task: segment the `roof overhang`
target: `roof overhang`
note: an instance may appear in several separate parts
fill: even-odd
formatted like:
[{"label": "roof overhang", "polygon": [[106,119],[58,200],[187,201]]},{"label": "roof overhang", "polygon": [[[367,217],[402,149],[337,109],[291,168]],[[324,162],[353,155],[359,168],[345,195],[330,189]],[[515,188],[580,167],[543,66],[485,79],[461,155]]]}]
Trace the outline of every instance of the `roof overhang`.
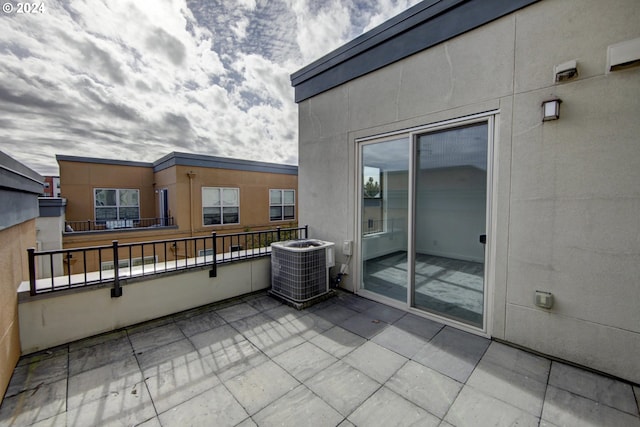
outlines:
[{"label": "roof overhang", "polygon": [[290,76],[292,85],[295,89],[295,101],[300,102],[345,83],[462,34],[529,5],[540,0],[425,0],[294,73]]}]

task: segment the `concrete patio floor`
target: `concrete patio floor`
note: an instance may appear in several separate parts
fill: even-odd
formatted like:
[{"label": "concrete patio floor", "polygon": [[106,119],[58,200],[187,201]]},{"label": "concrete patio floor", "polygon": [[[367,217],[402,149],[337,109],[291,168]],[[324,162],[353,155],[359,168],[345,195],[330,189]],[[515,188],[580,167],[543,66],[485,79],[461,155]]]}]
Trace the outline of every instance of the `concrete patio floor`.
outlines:
[{"label": "concrete patio floor", "polygon": [[0,408],[0,426],[190,426],[386,426],[494,426],[511,425],[640,426],[639,409],[640,388],[629,384],[556,362],[340,291],[335,297],[299,312],[262,293],[200,308],[21,358]]}]

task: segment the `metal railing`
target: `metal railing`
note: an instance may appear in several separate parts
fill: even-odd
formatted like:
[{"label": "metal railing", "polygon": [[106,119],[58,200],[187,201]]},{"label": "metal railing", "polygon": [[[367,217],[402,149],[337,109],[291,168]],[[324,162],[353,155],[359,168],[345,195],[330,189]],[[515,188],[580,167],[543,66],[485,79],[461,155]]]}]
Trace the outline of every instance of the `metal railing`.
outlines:
[{"label": "metal railing", "polygon": [[146,218],[132,219],[110,220],[97,220],[75,221],[65,221],[65,232],[69,233],[74,232],[101,231],[109,231],[134,228],[152,228],[174,226],[175,224],[173,217],[166,217],[164,218]]},{"label": "metal railing", "polygon": [[189,269],[211,266],[210,277],[217,277],[217,264],[266,256],[271,252],[270,243],[277,241],[308,238],[308,226],[300,227],[283,229],[279,227],[275,229],[222,235],[213,232],[210,236],[205,236],[120,244],[116,239],[109,245],[45,251],[37,251],[33,248],[28,249],[29,279],[30,295],[34,295],[109,283],[113,286],[111,293],[112,297],[122,296],[121,280],[141,277]]},{"label": "metal railing", "polygon": [[389,218],[385,219],[369,219],[362,222],[362,234],[366,235],[387,232],[392,233],[396,231],[402,227],[403,221],[406,222],[406,220],[404,220],[393,218]]}]

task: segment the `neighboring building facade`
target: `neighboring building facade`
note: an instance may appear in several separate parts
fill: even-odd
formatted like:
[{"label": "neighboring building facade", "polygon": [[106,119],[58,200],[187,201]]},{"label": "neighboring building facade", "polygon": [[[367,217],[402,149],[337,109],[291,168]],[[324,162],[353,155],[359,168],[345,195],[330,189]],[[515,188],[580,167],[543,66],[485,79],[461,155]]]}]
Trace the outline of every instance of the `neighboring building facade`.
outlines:
[{"label": "neighboring building facade", "polygon": [[[291,75],[299,110],[299,186],[305,190],[299,197],[300,221],[309,225],[311,235],[338,243],[337,263],[349,264],[349,274],[341,284],[360,295],[442,321],[472,333],[489,336],[640,383],[640,239],[640,66],[640,3],[634,0],[616,2],[552,0],[535,1],[455,0],[423,2]],[[560,119],[543,121],[542,102],[561,98]]]},{"label": "neighboring building facade", "polygon": [[60,180],[59,176],[44,176],[44,188],[43,197],[60,197]]},{"label": "neighboring building facade", "polygon": [[36,246],[36,219],[39,213],[38,197],[43,193],[43,177],[27,167],[1,152],[0,153],[0,220],[0,273],[0,342],[0,398],[4,395],[21,353],[18,319],[17,290],[21,282],[28,279],[28,264],[27,249]]},{"label": "neighboring building facade", "polygon": [[71,228],[63,237],[63,248],[70,248],[109,244],[114,240],[124,243],[211,235],[214,231],[220,235],[280,227],[285,228],[297,224],[297,167],[293,166],[182,153],[172,153],[152,163],[136,162],[58,155],[62,195],[67,200],[66,219]]}]

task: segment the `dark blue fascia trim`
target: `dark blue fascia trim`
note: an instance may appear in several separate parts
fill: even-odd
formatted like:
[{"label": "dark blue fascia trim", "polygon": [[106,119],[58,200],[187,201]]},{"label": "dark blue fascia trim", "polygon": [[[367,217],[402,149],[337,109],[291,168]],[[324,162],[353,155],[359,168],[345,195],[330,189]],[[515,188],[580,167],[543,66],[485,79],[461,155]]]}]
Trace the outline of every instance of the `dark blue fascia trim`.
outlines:
[{"label": "dark blue fascia trim", "polygon": [[295,89],[295,101],[300,102],[328,90],[448,40],[536,2],[540,0],[444,0],[437,2],[429,0],[417,5],[368,32],[349,43],[291,75],[291,81]]},{"label": "dark blue fascia trim", "polygon": [[178,165],[200,167],[216,168],[249,171],[297,175],[299,167],[292,165],[278,164],[219,157],[196,154],[172,152],[152,163],[128,161],[83,157],[60,155],[56,155],[56,161],[67,161],[129,166],[147,167],[152,168],[156,172]]},{"label": "dark blue fascia trim", "polygon": [[39,207],[39,217],[60,217],[64,215],[67,202],[65,198],[41,197],[38,199]]},{"label": "dark blue fascia trim", "polygon": [[93,163],[100,164],[117,165],[126,166],[149,167],[153,167],[153,163],[119,160],[110,159],[94,158],[78,156],[59,155],[59,153],[56,157],[56,161],[67,161],[74,162]]},{"label": "dark blue fascia trim", "polygon": [[213,168],[272,173],[298,175],[298,167],[293,165],[278,164],[237,159],[202,155],[196,154],[173,152],[154,162],[154,173],[176,165],[185,166]]},{"label": "dark blue fascia trim", "polygon": [[4,187],[0,187],[0,200],[3,200],[0,204],[0,230],[31,220],[39,216],[38,195],[26,192],[9,190]]},{"label": "dark blue fascia trim", "polygon": [[38,195],[42,194],[44,190],[44,177],[28,167],[4,153],[0,151],[0,188],[12,191],[16,191]]},{"label": "dark blue fascia trim", "polygon": [[2,152],[0,154],[0,230],[34,219],[38,216],[38,196],[44,191],[43,177],[28,167]]}]

